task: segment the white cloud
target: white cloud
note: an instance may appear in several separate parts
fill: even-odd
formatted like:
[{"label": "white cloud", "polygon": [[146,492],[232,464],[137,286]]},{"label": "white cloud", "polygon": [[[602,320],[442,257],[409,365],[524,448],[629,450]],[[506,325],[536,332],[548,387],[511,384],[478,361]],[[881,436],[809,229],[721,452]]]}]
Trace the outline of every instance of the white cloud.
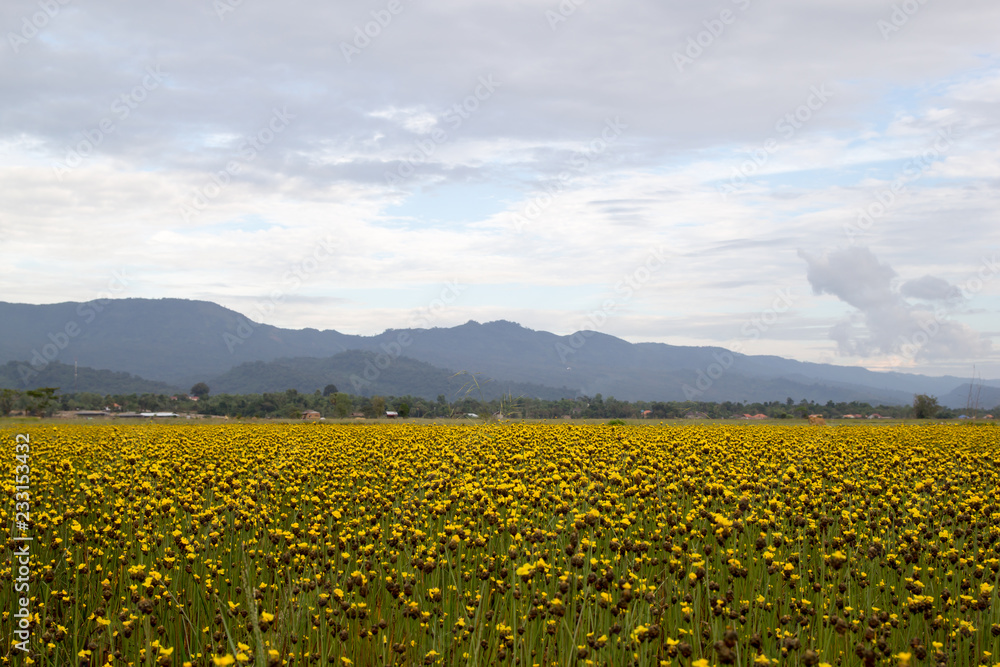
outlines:
[{"label": "white cloud", "polygon": [[[896,285],[897,273],[888,265],[880,262],[869,248],[853,246],[816,256],[805,252],[799,254],[808,264],[808,280],[817,294],[831,294],[856,309],[851,315],[833,325],[830,336],[843,356],[864,357],[899,355],[917,360],[975,361],[992,355],[992,342],[965,324],[952,320],[947,306],[959,305],[964,298],[963,289],[937,277],[928,275]],[[914,303],[908,299],[916,299],[926,303]]]}]

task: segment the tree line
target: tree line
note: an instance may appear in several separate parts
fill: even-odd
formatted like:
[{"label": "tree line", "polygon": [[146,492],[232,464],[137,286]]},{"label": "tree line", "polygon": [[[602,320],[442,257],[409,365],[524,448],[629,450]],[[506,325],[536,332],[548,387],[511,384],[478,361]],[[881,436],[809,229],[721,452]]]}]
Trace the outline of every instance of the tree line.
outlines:
[{"label": "tree line", "polygon": [[306,411],[318,412],[323,418],[342,419],[352,417],[383,418],[389,410],[404,418],[440,418],[501,416],[510,419],[675,419],[690,416],[715,419],[736,418],[747,414],[779,419],[796,419],[818,414],[826,418],[838,418],[847,415],[878,415],[895,418],[954,418],[966,412],[968,417],[985,416],[986,410],[958,411],[940,407],[934,397],[918,395],[911,406],[870,405],[864,402],[829,402],[821,404],[803,399],[796,403],[791,397],[782,402],[624,401],[600,395],[552,400],[510,396],[500,399],[486,400],[469,392],[449,398],[442,394],[433,400],[415,396],[362,396],[341,392],[333,385],[311,393],[301,393],[294,389],[278,392],[254,394],[212,394],[205,383],[197,383],[187,395],[143,394],[101,394],[89,392],[63,393],[52,387],[21,391],[9,389],[0,390],[0,417],[14,412],[49,417],[57,411],[96,410],[114,412],[171,412],[243,418],[301,418]]}]

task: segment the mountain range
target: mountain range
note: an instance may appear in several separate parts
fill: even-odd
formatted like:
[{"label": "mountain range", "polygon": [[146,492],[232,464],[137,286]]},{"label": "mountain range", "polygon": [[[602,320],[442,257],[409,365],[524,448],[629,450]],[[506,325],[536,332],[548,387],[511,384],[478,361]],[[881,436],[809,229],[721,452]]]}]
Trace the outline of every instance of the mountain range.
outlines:
[{"label": "mountain range", "polygon": [[[633,343],[591,330],[564,336],[532,330],[506,320],[482,324],[472,321],[451,328],[391,329],[374,336],[347,335],[334,330],[290,329],[252,322],[241,314],[210,302],[179,299],[119,299],[39,305],[0,302],[0,365],[0,386],[15,388],[44,386],[55,379],[67,380],[66,367],[79,366],[75,376],[79,391],[79,371],[87,369],[87,390],[101,392],[103,380],[90,369],[114,371],[117,385],[182,390],[204,380],[215,393],[253,393],[291,389],[310,392],[334,383],[340,390],[362,395],[454,396],[471,382],[483,389],[486,398],[508,393],[548,399],[601,394],[625,400],[769,401],[773,400],[862,401],[874,404],[910,404],[917,393],[936,395],[946,407],[965,408],[970,394],[969,379],[951,376],[937,377],[797,361],[775,356],[745,355],[717,347],[677,346],[659,343]],[[977,381],[973,396],[981,407],[1000,405],[1000,380]],[[70,385],[64,380],[58,384],[66,392]]]}]

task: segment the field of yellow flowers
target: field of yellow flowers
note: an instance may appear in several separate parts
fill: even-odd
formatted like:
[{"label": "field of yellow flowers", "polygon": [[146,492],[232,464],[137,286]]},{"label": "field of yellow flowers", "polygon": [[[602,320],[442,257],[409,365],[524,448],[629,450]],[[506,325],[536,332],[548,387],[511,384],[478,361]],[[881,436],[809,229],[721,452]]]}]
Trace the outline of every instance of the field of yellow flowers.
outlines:
[{"label": "field of yellow flowers", "polygon": [[[694,665],[995,665],[1000,663],[1000,429],[990,425],[812,426],[730,425],[670,426],[549,425],[541,424],[439,425],[35,425],[0,430],[4,445],[1,516],[8,531],[0,570],[3,640],[0,663],[48,666],[156,665]],[[27,577],[15,555],[31,549]],[[18,618],[20,596],[28,596],[29,618]]]}]

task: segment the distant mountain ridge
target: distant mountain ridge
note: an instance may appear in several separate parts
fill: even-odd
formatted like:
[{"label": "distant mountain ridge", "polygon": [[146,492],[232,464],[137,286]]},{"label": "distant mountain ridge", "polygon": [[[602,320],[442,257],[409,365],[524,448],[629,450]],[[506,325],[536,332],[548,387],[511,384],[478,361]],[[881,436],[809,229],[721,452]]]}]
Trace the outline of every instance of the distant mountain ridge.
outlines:
[{"label": "distant mountain ridge", "polygon": [[[764,401],[769,400],[859,401],[908,405],[916,393],[936,394],[947,407],[965,407],[968,379],[874,372],[863,369],[797,361],[774,356],[748,356],[717,347],[676,346],[659,343],[632,343],[594,331],[562,336],[503,321],[482,324],[472,321],[451,328],[391,329],[374,336],[354,336],[331,330],[293,330],[251,322],[239,313],[210,302],[178,299],[124,299],[96,302],[37,305],[0,302],[0,363],[19,362],[22,376],[26,369],[39,371],[58,362],[127,373],[182,389],[206,380],[216,393],[226,387],[314,390],[323,367],[327,377],[347,377],[345,392],[366,393],[363,368],[378,361],[377,393],[434,396],[401,390],[419,387],[418,375],[434,378],[425,388],[440,387],[442,376],[459,371],[474,372],[531,396],[594,395],[598,393],[624,400]],[[363,358],[341,353],[370,352],[359,372],[351,371]],[[984,381],[986,388],[1000,388],[1000,380]],[[363,380],[355,392],[351,376]]]},{"label": "distant mountain ridge", "polygon": [[[167,383],[148,380],[125,372],[95,369],[88,367],[52,362],[36,373],[27,364],[12,361],[0,366],[0,388],[31,389],[42,387],[59,387],[62,393],[90,392],[103,395],[112,394],[169,394],[181,393],[180,389]],[[25,372],[26,365],[30,372]]]},{"label": "distant mountain ridge", "polygon": [[244,363],[210,381],[213,393],[254,393],[277,392],[293,389],[307,394],[332,383],[341,391],[363,396],[386,395],[423,397],[431,399],[444,394],[449,401],[466,395],[478,399],[492,400],[508,395],[554,400],[574,397],[576,392],[565,387],[560,389],[527,383],[507,382],[441,368],[406,357],[399,357],[386,365],[376,352],[353,350],[325,358],[302,357]]}]

